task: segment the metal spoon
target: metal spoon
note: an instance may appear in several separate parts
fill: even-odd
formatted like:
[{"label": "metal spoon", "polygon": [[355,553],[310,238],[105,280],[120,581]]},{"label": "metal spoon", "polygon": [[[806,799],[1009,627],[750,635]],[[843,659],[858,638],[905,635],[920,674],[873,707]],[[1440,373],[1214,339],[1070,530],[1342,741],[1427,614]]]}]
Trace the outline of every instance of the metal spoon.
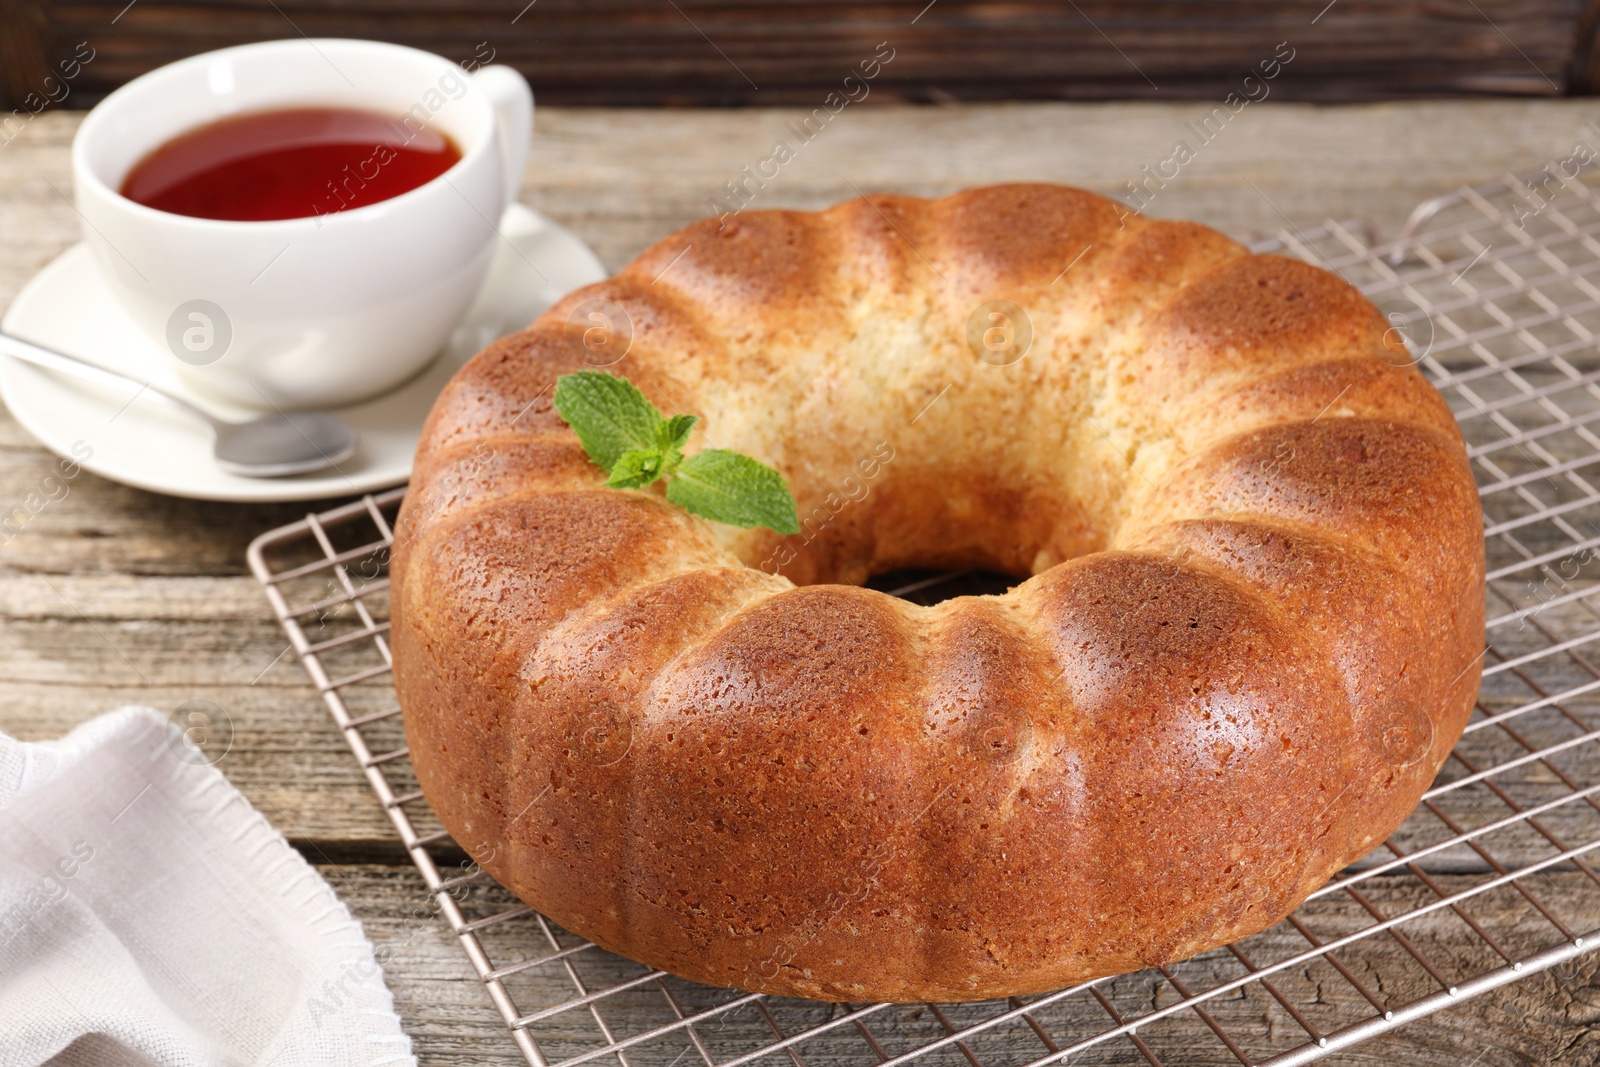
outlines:
[{"label": "metal spoon", "polygon": [[0,354],[93,382],[121,387],[132,387],[178,411],[208,425],[214,433],[213,456],[218,466],[226,472],[248,477],[279,477],[309,473],[333,466],[354,454],[358,441],[357,433],[345,422],[325,414],[308,412],[276,413],[241,423],[221,421],[187,402],[133,378],[0,332]]}]

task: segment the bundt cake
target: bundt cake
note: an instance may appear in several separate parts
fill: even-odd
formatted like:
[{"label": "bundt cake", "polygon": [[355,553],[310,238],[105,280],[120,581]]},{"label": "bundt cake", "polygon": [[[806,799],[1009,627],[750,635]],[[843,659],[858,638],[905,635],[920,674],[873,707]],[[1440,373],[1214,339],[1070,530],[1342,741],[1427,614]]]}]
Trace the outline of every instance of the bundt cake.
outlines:
[{"label": "bundt cake", "polygon": [[[1133,217],[1099,195],[1048,185],[1007,185],[932,200],[876,194],[817,212],[757,211],[694,224],[479,354],[450,381],[426,422],[393,553],[392,653],[410,751],[422,789],[455,839],[510,891],[563,926],[607,949],[699,982],[825,1000],[962,1000],[1040,991],[1183,958],[1265,928],[1396,828],[1432,780],[1474,706],[1483,641],[1484,551],[1478,496],[1453,416],[1376,309],[1340,278],[1294,259],[1254,254],[1205,226]],[[734,448],[782,472],[799,506],[799,534],[718,525],[671,506],[660,489],[612,489],[550,402],[557,377],[604,364],[665,410],[700,416],[689,449]],[[860,586],[873,574],[909,567],[986,568],[1019,578],[1004,596],[957,597],[927,608]]]}]

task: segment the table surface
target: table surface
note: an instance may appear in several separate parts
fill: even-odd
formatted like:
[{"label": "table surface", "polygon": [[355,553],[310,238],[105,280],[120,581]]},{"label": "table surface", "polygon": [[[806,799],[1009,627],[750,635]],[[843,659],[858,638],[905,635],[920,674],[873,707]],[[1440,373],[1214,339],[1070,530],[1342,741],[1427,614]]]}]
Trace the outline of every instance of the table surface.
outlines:
[{"label": "table surface", "polygon": [[[0,731],[29,740],[52,737],[109,708],[136,702],[168,711],[199,698],[221,707],[234,728],[234,745],[219,766],[329,879],[389,957],[388,980],[423,1064],[522,1063],[458,946],[442,922],[407,921],[426,900],[422,884],[245,569],[244,550],[254,534],[303,516],[309,505],[227,505],[166,498],[83,475],[0,549]],[[1334,217],[1364,216],[1391,237],[1416,202],[1442,192],[1568,156],[1575,141],[1600,138],[1600,106],[1582,101],[1494,101],[1324,107],[1256,104],[1228,126],[1150,203],[1149,214],[1200,219],[1244,240]],[[1207,109],[1197,104],[1012,104],[938,107],[864,107],[844,112],[761,189],[753,206],[817,208],[861,192],[886,190],[931,196],[995,181],[1038,180],[1075,184],[1112,195],[1165,157]],[[521,199],[583,236],[612,270],[681,225],[710,212],[719,189],[768,156],[797,110],[673,111],[542,109]],[[1600,956],[1556,974],[1541,974],[1328,1059],[1331,1064],[1507,1065],[1593,1062],[1600,1019]],[[67,150],[79,117],[66,113],[40,115],[0,152],[0,304],[7,303],[31,275],[78,239]],[[21,500],[55,463],[7,412],[0,411],[0,503]]]}]

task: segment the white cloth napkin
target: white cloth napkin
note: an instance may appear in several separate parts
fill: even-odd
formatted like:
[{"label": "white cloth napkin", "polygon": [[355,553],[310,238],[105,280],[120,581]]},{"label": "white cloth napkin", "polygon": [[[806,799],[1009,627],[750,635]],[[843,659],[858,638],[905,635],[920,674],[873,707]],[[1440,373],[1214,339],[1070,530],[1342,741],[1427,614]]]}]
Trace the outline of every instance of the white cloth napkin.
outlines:
[{"label": "white cloth napkin", "polygon": [[370,944],[330,887],[160,713],[130,706],[84,724],[59,741],[28,744],[0,735],[0,1067],[43,1064],[214,1067],[241,1065],[412,1065],[415,1061]]}]

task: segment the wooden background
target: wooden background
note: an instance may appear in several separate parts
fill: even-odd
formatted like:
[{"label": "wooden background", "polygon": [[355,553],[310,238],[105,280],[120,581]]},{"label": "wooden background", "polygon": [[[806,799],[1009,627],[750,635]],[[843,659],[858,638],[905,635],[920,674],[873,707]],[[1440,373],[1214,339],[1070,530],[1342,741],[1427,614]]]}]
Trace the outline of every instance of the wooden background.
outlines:
[{"label": "wooden background", "polygon": [[543,104],[817,105],[885,41],[896,56],[871,87],[874,102],[991,99],[1221,98],[1285,40],[1297,53],[1291,72],[1271,86],[1280,99],[1333,101],[1464,94],[1568,95],[1590,93],[1600,84],[1596,47],[1600,0],[1072,0],[981,3],[968,0],[826,0],[786,4],[769,0],[286,0],[0,0],[0,95],[15,109],[61,95],[49,78],[85,43],[95,56],[67,85],[66,107],[86,106],[129,78],[178,58],[225,45],[302,35],[368,37],[415,45],[463,62],[490,56],[523,70]]}]

